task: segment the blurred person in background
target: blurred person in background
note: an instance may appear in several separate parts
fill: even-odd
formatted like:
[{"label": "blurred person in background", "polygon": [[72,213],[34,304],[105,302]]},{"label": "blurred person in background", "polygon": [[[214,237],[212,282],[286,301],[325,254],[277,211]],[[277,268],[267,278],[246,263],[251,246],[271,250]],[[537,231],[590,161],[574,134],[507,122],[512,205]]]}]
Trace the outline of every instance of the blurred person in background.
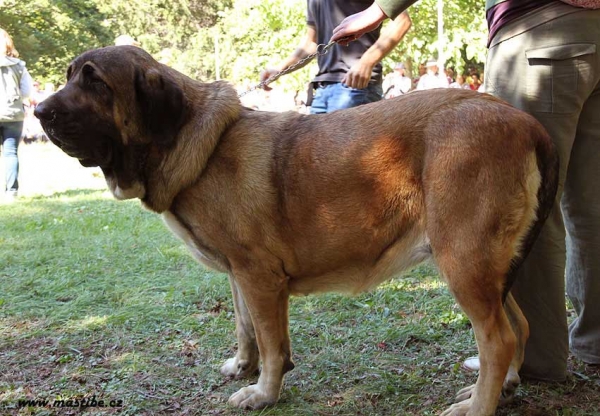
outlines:
[{"label": "blurred person in background", "polygon": [[411,90],[412,84],[412,80],[405,75],[405,65],[402,63],[397,63],[394,68],[393,73],[387,78],[385,82],[386,86],[386,91],[384,94],[385,99],[400,96],[406,94]]},{"label": "blurred person in background", "polygon": [[449,87],[451,88],[470,89],[470,85],[469,84],[465,82],[465,78],[462,74],[458,74],[456,78],[456,81],[450,84]]},{"label": "blurred person in background", "polygon": [[115,46],[122,46],[126,45],[133,46],[141,47],[141,46],[140,42],[139,42],[131,36],[126,34],[122,34],[115,38]]},{"label": "blurred person in background", "polygon": [[470,89],[474,91],[476,91],[480,90],[481,86],[481,81],[478,73],[472,73],[471,76]]},{"label": "blurred person in background", "polygon": [[[326,113],[340,109],[348,108],[371,102],[381,100],[383,96],[382,81],[382,67],[380,62],[389,52],[395,48],[412,24],[408,14],[402,12],[383,31],[379,28],[346,47],[338,44],[331,45],[326,54],[318,56],[318,72],[309,89],[307,104],[311,113]],[[343,0],[308,0],[307,9],[307,33],[298,47],[289,57],[276,67],[263,70],[260,76],[262,82],[270,77],[297,64],[305,58],[316,51],[319,44],[327,44],[335,26],[348,16],[366,9],[371,4],[370,0],[347,1]]]},{"label": "blurred person in background", "polygon": [[444,74],[440,74],[437,61],[432,60],[427,62],[426,67],[427,72],[421,76],[418,82],[416,89],[419,90],[424,90],[438,88],[447,88],[449,84],[447,76]]},{"label": "blurred person in background", "polygon": [[17,197],[19,188],[18,177],[19,170],[18,147],[22,135],[25,116],[24,103],[31,93],[33,81],[27,70],[24,62],[18,59],[19,54],[14,45],[12,38],[4,29],[0,28],[0,137],[5,168],[5,177],[4,202],[12,202]]}]

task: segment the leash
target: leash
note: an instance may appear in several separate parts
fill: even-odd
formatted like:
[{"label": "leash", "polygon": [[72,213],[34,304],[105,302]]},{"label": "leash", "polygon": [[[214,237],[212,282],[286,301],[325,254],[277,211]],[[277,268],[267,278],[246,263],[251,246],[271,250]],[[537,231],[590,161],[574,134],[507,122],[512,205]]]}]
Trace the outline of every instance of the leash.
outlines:
[{"label": "leash", "polygon": [[238,95],[238,99],[250,93],[259,89],[262,89],[269,84],[273,82],[282,76],[294,71],[296,69],[317,56],[321,56],[327,54],[328,52],[334,44],[340,41],[346,40],[351,36],[337,40],[339,41],[332,41],[326,44],[318,44],[315,52],[307,56],[296,63],[292,65],[281,71],[280,71],[254,86],[243,92]]}]

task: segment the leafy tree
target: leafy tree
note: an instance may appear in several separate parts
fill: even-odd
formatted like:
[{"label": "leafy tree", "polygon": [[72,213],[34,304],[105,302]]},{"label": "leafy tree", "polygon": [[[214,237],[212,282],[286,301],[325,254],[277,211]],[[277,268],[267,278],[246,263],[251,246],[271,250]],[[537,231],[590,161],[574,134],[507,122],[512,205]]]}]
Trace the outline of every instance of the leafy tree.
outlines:
[{"label": "leafy tree", "polygon": [[[238,82],[254,84],[258,81],[260,71],[266,67],[270,67],[279,63],[294,51],[306,33],[306,2],[302,0],[236,0],[233,7],[228,13],[226,18],[221,19],[213,34],[219,37],[220,45],[221,76]],[[288,90],[295,90],[306,89],[307,82],[311,79],[310,72],[314,72],[316,68],[316,63],[285,76],[280,83],[285,83]]]},{"label": "leafy tree", "polygon": [[[484,2],[480,0],[443,0],[444,52],[447,67],[454,67],[458,72],[463,72],[468,64],[479,64],[485,61],[487,28],[485,19]],[[421,0],[413,5],[409,10],[413,25],[403,43],[407,47],[399,51],[412,63],[423,63],[431,58],[438,58],[437,0]]]},{"label": "leafy tree", "polygon": [[0,0],[0,26],[7,30],[13,37],[22,57],[27,63],[29,70],[36,79],[57,84],[64,81],[64,74],[69,62],[76,56],[86,50],[113,44],[116,37],[121,34],[128,34],[138,39],[146,50],[158,57],[169,50],[184,51],[189,47],[189,39],[194,37],[202,28],[216,24],[218,12],[231,5],[231,0],[131,0],[124,2],[120,0]]},{"label": "leafy tree", "polygon": [[33,76],[39,79],[56,83],[63,82],[65,69],[72,58],[78,54],[90,48],[106,45],[112,41],[111,33],[103,23],[106,18],[98,9],[94,3],[83,0],[3,0],[0,15],[0,26],[9,32],[15,41],[16,46]]},{"label": "leafy tree", "polygon": [[[196,49],[206,51],[204,63],[207,70],[204,74],[207,79],[214,78],[214,72],[207,68],[215,65],[212,47],[216,30],[221,40],[220,57],[222,62],[221,75],[239,82],[245,79],[257,81],[260,69],[280,61],[293,51],[306,30],[306,2],[302,0],[238,0],[233,2],[233,9],[226,13],[227,18],[221,20],[204,34],[200,33],[197,38],[205,40],[203,46]],[[480,65],[485,59],[485,37],[487,33],[485,22],[484,4],[479,0],[444,0],[444,26],[445,56],[447,66],[454,67],[461,72],[469,65]],[[385,70],[389,73],[396,61],[404,61],[411,65],[421,63],[437,56],[438,39],[437,20],[437,0],[420,0],[408,10],[414,25],[398,46],[383,62]],[[311,73],[315,71],[315,64],[309,64],[308,68],[286,76],[280,83],[292,90],[301,89],[311,77]]]},{"label": "leafy tree", "polygon": [[203,28],[214,26],[218,18],[218,13],[231,5],[231,0],[179,0],[175,1],[159,0],[132,0],[125,2],[121,0],[93,0],[99,4],[99,9],[110,16],[110,25],[114,34],[128,34],[140,41],[143,47],[151,53],[157,54],[164,50],[185,51],[190,45],[190,40]]},{"label": "leafy tree", "polygon": [[[306,32],[306,0],[11,0],[0,0],[0,25],[11,33],[21,54],[33,76],[41,81],[63,82],[65,69],[72,58],[88,49],[112,44],[117,35],[129,34],[141,42],[143,48],[161,61],[197,79],[208,81],[220,78],[228,79],[238,84],[255,84],[262,69],[279,62],[293,51]],[[461,71],[466,67],[482,63],[485,57],[485,24],[482,0],[444,0],[445,54],[447,63]],[[417,64],[437,55],[437,0],[420,0],[408,10],[414,25],[403,41],[383,62],[386,72],[391,71],[394,61],[404,61],[410,65]],[[303,90],[317,68],[315,62],[298,71],[285,76],[278,84],[289,90]]]}]

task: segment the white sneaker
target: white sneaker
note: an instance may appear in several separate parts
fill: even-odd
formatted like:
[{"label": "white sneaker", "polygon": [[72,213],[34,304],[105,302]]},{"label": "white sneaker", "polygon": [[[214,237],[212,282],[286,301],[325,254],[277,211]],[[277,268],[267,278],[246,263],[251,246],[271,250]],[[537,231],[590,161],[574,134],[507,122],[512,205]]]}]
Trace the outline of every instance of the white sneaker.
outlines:
[{"label": "white sneaker", "polygon": [[18,194],[17,196],[17,191],[6,191],[2,199],[0,200],[2,204],[10,204],[16,201]]},{"label": "white sneaker", "polygon": [[465,360],[462,365],[462,368],[469,371],[476,372],[480,370],[480,363],[478,355],[473,357],[470,357]]}]

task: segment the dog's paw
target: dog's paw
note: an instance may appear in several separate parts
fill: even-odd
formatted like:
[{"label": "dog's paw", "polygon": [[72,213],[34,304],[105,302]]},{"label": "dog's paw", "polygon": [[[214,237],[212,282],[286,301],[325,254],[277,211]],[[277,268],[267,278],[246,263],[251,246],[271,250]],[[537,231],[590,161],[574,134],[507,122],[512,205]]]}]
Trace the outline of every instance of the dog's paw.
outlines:
[{"label": "dog's paw", "polygon": [[[512,402],[515,396],[516,389],[520,383],[518,382],[513,382],[505,381],[502,390],[501,394],[498,401],[498,406],[503,406],[508,404]],[[460,390],[457,394],[455,401],[458,404],[471,398],[475,389],[475,384],[474,384]]]},{"label": "dog's paw", "polygon": [[455,403],[458,404],[471,398],[472,395],[475,389],[475,384],[474,384],[460,390],[457,394],[455,399]]},{"label": "dog's paw", "polygon": [[507,377],[504,382],[501,394],[499,401],[499,406],[503,406],[510,403],[515,399],[516,391],[520,384],[520,379],[517,374],[515,377]]},{"label": "dog's paw", "polygon": [[237,379],[246,378],[250,377],[256,374],[258,370],[258,362],[252,362],[248,360],[240,360],[237,356],[227,360],[223,365],[220,370],[221,374],[225,376]]},{"label": "dog's paw", "polygon": [[227,404],[243,409],[254,410],[263,408],[275,404],[278,399],[278,395],[270,394],[264,391],[257,385],[252,385],[241,389],[230,397]]},{"label": "dog's paw", "polygon": [[440,416],[466,416],[471,408],[471,399],[467,399],[467,400],[456,403],[452,405],[447,409],[440,414]]}]

